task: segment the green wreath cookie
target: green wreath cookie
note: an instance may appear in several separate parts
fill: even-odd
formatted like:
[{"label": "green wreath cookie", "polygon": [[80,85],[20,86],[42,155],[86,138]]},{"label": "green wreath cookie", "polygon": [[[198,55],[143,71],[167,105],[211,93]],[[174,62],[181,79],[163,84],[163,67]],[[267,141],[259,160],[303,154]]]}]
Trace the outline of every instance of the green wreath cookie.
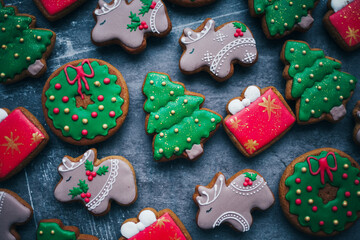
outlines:
[{"label": "green wreath cookie", "polygon": [[350,227],[358,218],[358,214],[360,210],[360,188],[359,165],[348,155],[338,150],[329,148],[318,149],[303,155],[293,161],[286,169],[281,180],[279,189],[280,199],[283,210],[290,221],[301,230],[310,234],[318,236],[332,236]]},{"label": "green wreath cookie", "polygon": [[87,145],[103,141],[112,135],[119,129],[126,117],[128,109],[129,101],[127,86],[120,72],[111,65],[103,61],[94,59],[85,59],[72,62],[65,65],[60,68],[51,75],[44,88],[42,100],[45,118],[48,124],[55,134],[67,142],[79,145]]}]

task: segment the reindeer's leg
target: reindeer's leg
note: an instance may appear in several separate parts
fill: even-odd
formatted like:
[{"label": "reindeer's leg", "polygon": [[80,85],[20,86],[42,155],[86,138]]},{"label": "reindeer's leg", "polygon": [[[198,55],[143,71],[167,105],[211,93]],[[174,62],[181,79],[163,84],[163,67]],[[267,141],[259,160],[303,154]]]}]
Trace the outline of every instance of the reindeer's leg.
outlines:
[{"label": "reindeer's leg", "polygon": [[[136,188],[136,184],[134,179],[131,174],[120,174],[119,172],[119,174],[111,192],[111,198],[118,202],[119,204],[126,205],[130,204],[134,201],[135,201],[137,193]],[[129,167],[127,166],[129,168],[128,171],[131,171]]]}]

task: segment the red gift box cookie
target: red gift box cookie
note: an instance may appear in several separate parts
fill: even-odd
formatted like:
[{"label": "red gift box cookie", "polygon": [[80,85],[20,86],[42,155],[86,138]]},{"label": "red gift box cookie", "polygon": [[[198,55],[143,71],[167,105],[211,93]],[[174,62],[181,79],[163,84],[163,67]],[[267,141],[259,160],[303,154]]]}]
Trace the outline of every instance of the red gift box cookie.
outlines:
[{"label": "red gift box cookie", "polygon": [[139,214],[137,218],[128,219],[122,224],[121,229],[121,233],[123,236],[118,240],[167,240],[171,239],[184,240],[190,240],[192,239],[190,235],[187,231],[185,227],[177,216],[169,209],[165,209],[158,212],[154,209],[150,208],[144,208]]},{"label": "red gift box cookie", "polygon": [[24,108],[20,107],[11,112],[7,109],[0,109],[0,181],[3,181],[9,178],[18,172],[28,164],[34,157],[40,153],[47,143],[49,139],[49,137],[45,130],[38,120],[28,111]]},{"label": "red gift box cookie", "polygon": [[289,131],[295,122],[295,115],[282,96],[275,87],[268,87],[261,89],[256,86],[250,86],[244,90],[241,96],[233,99],[227,104],[227,110],[228,114],[223,123],[226,132],[237,148],[247,157],[252,157],[262,152],[278,140],[288,131]]},{"label": "red gift box cookie", "polygon": [[87,0],[33,0],[39,9],[42,13],[48,20],[53,21],[57,20],[63,17],[74,10],[86,1]]},{"label": "red gift box cookie", "polygon": [[347,51],[351,51],[355,50],[360,47],[360,0],[328,0],[328,8],[330,9],[326,14],[323,19],[324,24],[330,35],[338,44],[342,48]]}]

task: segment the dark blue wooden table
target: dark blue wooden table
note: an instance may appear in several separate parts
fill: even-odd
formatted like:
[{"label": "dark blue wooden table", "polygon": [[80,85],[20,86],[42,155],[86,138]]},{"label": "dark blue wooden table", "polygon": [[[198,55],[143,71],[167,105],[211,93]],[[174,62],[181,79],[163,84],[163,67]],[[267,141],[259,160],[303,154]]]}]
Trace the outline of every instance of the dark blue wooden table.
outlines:
[{"label": "dark blue wooden table", "polygon": [[[325,122],[309,126],[296,125],[278,142],[266,151],[252,159],[247,159],[235,148],[222,127],[206,145],[204,155],[196,162],[181,160],[160,164],[153,161],[151,147],[152,137],[146,135],[144,128],[145,113],[141,110],[145,99],[141,92],[142,83],[147,72],[152,71],[166,72],[176,81],[183,82],[190,91],[199,92],[206,96],[205,106],[225,116],[225,106],[229,99],[240,95],[243,89],[248,85],[255,84],[261,87],[274,86],[284,94],[285,81],[282,77],[283,64],[279,61],[279,55],[285,39],[297,39],[306,41],[314,48],[324,48],[325,54],[343,61],[343,70],[360,78],[360,52],[346,53],[338,47],[325,30],[322,23],[322,18],[327,10],[325,1],[321,0],[314,12],[315,22],[311,30],[306,33],[295,33],[284,39],[272,41],[266,39],[261,29],[260,20],[250,17],[246,0],[219,0],[213,5],[197,9],[186,9],[167,3],[174,30],[164,39],[149,39],[147,49],[137,56],[129,55],[118,46],[96,47],[90,42],[90,33],[95,23],[91,13],[98,3],[94,0],[90,0],[80,8],[63,19],[54,23],[48,22],[30,0],[10,0],[5,3],[17,5],[21,13],[28,13],[37,16],[37,26],[51,29],[57,33],[57,41],[53,52],[48,61],[48,71],[41,79],[29,79],[10,86],[0,86],[0,106],[12,109],[23,105],[38,118],[50,135],[50,141],[45,150],[22,171],[11,179],[0,184],[0,187],[10,189],[16,192],[34,207],[34,216],[30,223],[18,229],[23,239],[34,240],[38,220],[49,218],[59,218],[67,225],[77,225],[83,233],[93,234],[104,240],[117,240],[120,236],[120,226],[125,219],[135,217],[143,207],[152,207],[156,209],[170,208],[178,215],[194,239],[309,239],[289,224],[283,215],[278,200],[278,184],[285,167],[296,157],[308,151],[322,147],[334,147],[346,152],[356,159],[360,159],[360,149],[352,142],[352,133],[354,122],[350,113],[338,125]],[[110,213],[102,217],[92,217],[80,203],[64,204],[54,199],[53,190],[60,177],[56,171],[64,154],[76,157],[84,153],[89,148],[75,146],[62,142],[53,134],[45,123],[41,103],[41,93],[46,80],[52,72],[67,62],[88,57],[101,59],[109,62],[121,71],[128,85],[130,96],[130,105],[128,117],[119,132],[105,142],[94,146],[98,150],[99,158],[111,155],[122,155],[132,163],[136,172],[139,190],[139,199],[129,207],[123,207],[113,204]],[[177,41],[185,27],[197,28],[207,16],[214,18],[218,25],[234,20],[239,20],[247,24],[255,36],[259,52],[259,59],[257,64],[247,69],[236,66],[234,76],[226,82],[218,83],[204,73],[184,77],[177,66],[182,51]],[[217,171],[221,171],[228,177],[245,168],[250,168],[260,172],[266,179],[276,198],[276,203],[272,208],[264,212],[253,212],[254,222],[249,232],[240,234],[225,225],[210,231],[203,231],[196,226],[195,219],[197,208],[191,198],[197,184],[207,185]],[[350,239],[360,235],[359,221],[349,230],[339,235],[336,239]],[[355,94],[348,104],[348,112],[352,111],[356,101],[360,99],[360,91],[356,89]]]}]

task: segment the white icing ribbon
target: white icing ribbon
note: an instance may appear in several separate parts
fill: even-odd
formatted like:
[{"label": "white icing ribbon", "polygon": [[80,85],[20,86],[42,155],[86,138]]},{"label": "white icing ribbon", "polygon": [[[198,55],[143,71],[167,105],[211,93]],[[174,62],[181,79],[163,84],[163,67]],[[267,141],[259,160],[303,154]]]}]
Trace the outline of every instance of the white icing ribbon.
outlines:
[{"label": "white icing ribbon", "polygon": [[235,99],[230,102],[228,106],[228,111],[233,115],[237,113],[243,109],[248,106],[253,102],[259,97],[261,96],[261,94],[259,88],[253,85],[248,87],[247,88],[244,94],[245,98],[242,101],[238,99]]},{"label": "white icing ribbon", "polygon": [[141,231],[142,231],[147,227],[157,221],[156,216],[153,211],[147,210],[145,210],[141,212],[139,216],[139,222],[137,223],[132,222],[128,222],[122,225],[121,228],[121,233],[124,237],[129,239],[137,234]]},{"label": "white icing ribbon", "polygon": [[353,1],[354,0],[332,0],[331,2],[331,6],[334,11],[336,12],[340,10]]},{"label": "white icing ribbon", "polygon": [[0,108],[0,122],[1,122],[8,116],[7,112],[3,109]]}]

